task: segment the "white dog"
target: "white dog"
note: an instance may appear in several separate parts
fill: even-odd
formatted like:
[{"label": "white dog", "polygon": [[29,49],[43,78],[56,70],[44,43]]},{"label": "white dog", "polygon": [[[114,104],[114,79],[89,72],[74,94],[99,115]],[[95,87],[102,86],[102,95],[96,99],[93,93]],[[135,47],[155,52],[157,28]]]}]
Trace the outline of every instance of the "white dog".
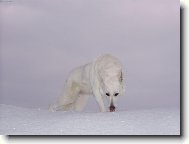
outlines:
[{"label": "white dog", "polygon": [[67,79],[63,95],[59,97],[57,101],[55,103],[51,104],[49,109],[52,111],[62,110],[66,111],[71,110],[81,111],[85,105],[90,94],[93,94],[100,108],[101,113],[106,111],[104,100],[104,98],[102,97],[106,97],[109,102],[109,109],[111,112],[115,110],[117,98],[122,94],[123,94],[124,88],[123,76],[121,64],[118,59],[108,54],[105,55],[101,56],[98,58],[93,62],[77,68],[72,71]]}]

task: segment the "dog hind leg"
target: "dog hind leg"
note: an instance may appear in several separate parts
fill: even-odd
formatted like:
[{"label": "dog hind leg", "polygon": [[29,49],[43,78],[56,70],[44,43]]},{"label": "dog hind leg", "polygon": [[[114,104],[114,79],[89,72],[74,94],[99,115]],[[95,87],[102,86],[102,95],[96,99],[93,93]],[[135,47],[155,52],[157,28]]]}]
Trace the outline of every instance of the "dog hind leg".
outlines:
[{"label": "dog hind leg", "polygon": [[86,94],[82,94],[80,93],[78,98],[77,99],[75,103],[75,110],[78,111],[82,111],[85,106],[87,101],[89,97],[90,96]]},{"label": "dog hind leg", "polygon": [[66,111],[73,110],[75,106],[74,106],[80,91],[79,84],[76,84],[78,83],[72,81],[68,81],[66,84],[65,90],[63,95],[59,97],[57,101],[53,104],[50,105],[49,110],[53,112],[53,111],[57,111],[61,110]]}]

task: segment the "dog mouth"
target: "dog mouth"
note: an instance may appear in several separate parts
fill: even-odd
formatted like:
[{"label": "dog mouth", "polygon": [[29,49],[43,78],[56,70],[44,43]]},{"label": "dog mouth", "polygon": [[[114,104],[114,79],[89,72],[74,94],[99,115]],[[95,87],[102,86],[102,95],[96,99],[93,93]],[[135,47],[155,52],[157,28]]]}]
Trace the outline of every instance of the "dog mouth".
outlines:
[{"label": "dog mouth", "polygon": [[110,111],[110,112],[114,112],[115,110],[115,106],[111,106],[109,107]]}]

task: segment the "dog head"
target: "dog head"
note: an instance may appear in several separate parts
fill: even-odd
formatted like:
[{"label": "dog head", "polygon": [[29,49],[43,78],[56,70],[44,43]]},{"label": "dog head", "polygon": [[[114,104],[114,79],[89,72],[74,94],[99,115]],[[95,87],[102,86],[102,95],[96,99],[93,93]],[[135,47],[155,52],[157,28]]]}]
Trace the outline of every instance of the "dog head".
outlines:
[{"label": "dog head", "polygon": [[105,55],[107,56],[102,57],[99,63],[98,64],[99,68],[98,70],[100,79],[101,87],[101,94],[105,96],[108,101],[108,105],[110,112],[116,111],[115,110],[117,106],[117,102],[116,104],[118,98],[123,94],[124,90],[124,86],[122,69],[121,64],[116,58],[109,55]]},{"label": "dog head", "polygon": [[109,79],[104,81],[104,94],[108,102],[108,104],[110,112],[116,111],[115,110],[117,106],[117,102],[118,98],[122,95],[124,90],[123,85],[123,79],[122,72],[120,72],[120,75],[110,78]]}]

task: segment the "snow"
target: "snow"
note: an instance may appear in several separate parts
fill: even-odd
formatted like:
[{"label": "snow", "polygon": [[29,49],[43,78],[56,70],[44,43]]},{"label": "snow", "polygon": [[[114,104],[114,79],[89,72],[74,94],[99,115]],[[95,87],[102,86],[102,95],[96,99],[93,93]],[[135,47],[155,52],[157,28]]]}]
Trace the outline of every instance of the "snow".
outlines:
[{"label": "snow", "polygon": [[178,109],[174,108],[162,108],[138,110],[131,110],[111,112],[100,113],[68,112],[63,112],[61,111],[52,113],[47,110],[41,109],[33,109],[17,107],[8,105],[0,104],[0,134],[5,135],[180,135],[180,113]]}]

